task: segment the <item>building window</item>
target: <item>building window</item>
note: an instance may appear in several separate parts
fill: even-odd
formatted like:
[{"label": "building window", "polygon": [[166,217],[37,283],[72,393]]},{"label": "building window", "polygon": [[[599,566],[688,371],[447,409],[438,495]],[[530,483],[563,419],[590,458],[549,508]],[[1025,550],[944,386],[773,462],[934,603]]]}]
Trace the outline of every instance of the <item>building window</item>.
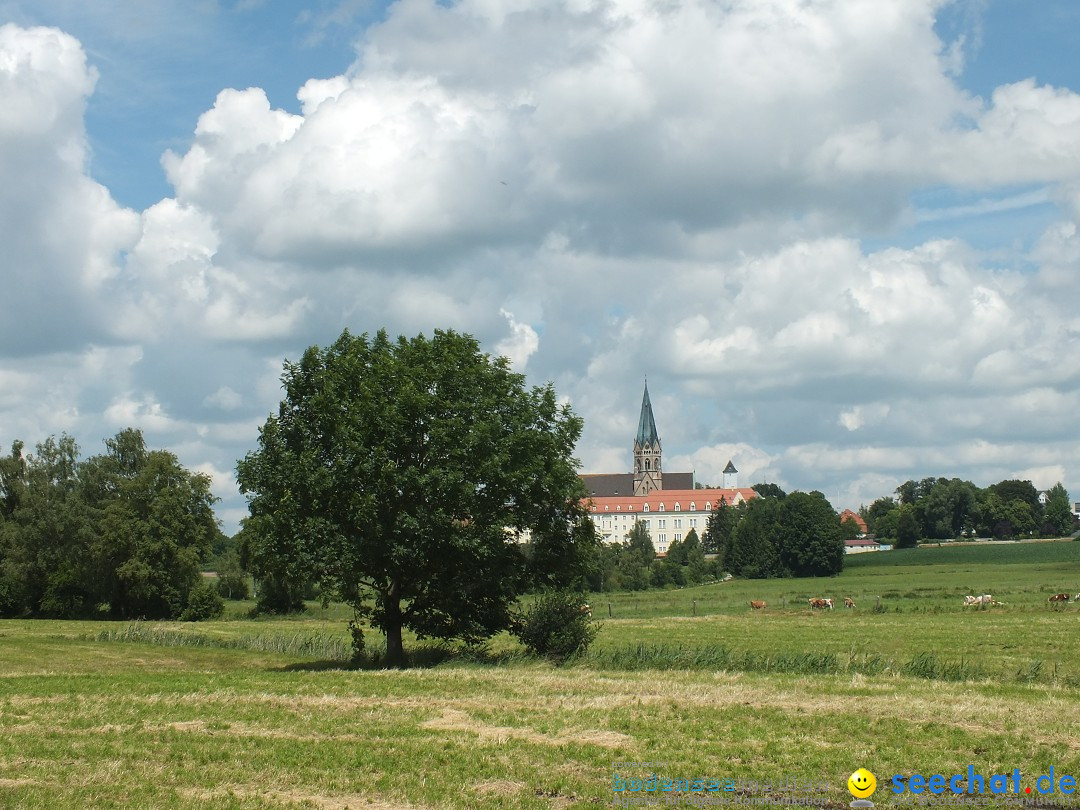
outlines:
[{"label": "building window", "polygon": [[643,512],[648,512],[649,510],[649,506],[647,503],[643,505]]},{"label": "building window", "polygon": [[621,506],[619,505],[617,505],[616,508],[617,511],[621,511]]},{"label": "building window", "polygon": [[682,533],[675,533],[674,537],[675,541],[681,541],[683,536]]},{"label": "building window", "polygon": [[659,528],[663,529],[666,528],[666,520],[662,519],[658,520]]},{"label": "building window", "polygon": [[682,527],[682,523],[681,519],[674,519],[673,522],[673,528],[674,528],[678,529]]},{"label": "building window", "polygon": [[705,510],[707,511],[711,511],[711,503],[709,502],[707,502],[705,506]]},{"label": "building window", "polygon": [[605,505],[605,512],[607,512],[610,510],[610,506],[609,505]]},{"label": "building window", "polygon": [[676,502],[674,506],[674,511],[678,512],[679,510],[680,512],[680,503]]},{"label": "building window", "polygon": [[696,506],[695,502],[691,502],[689,508],[691,512],[696,511]]},{"label": "building window", "polygon": [[[659,537],[659,542],[665,545],[667,541],[667,535],[665,534],[660,534]],[[666,548],[666,545],[662,547]]]},{"label": "building window", "polygon": [[697,520],[696,518],[692,518],[689,520],[689,524],[691,528],[696,528],[697,526]]},{"label": "building window", "polygon": [[665,506],[663,502],[661,502],[658,507],[661,512],[665,511]]}]

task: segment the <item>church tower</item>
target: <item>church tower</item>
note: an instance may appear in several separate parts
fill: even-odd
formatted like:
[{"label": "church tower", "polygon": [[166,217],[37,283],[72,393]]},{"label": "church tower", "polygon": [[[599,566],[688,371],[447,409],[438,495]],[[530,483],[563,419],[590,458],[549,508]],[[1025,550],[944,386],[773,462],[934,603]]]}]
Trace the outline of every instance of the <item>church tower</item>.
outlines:
[{"label": "church tower", "polygon": [[723,471],[724,488],[729,489],[733,489],[738,488],[738,471],[729,458],[727,465]]},{"label": "church tower", "polygon": [[657,431],[646,380],[638,428],[634,446],[634,496],[642,496],[663,488],[662,481],[661,443]]}]

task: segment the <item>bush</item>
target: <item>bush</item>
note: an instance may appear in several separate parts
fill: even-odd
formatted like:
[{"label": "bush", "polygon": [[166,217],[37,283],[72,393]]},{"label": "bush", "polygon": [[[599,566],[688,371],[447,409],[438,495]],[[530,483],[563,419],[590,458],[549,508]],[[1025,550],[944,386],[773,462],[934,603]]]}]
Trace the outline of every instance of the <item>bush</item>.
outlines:
[{"label": "bush", "polygon": [[362,627],[356,618],[349,622],[348,627],[351,637],[351,647],[352,651],[350,661],[353,665],[358,666],[364,662],[365,648],[365,641]]},{"label": "bush", "polygon": [[187,606],[180,616],[180,621],[201,621],[220,617],[224,611],[224,603],[214,584],[204,579],[190,590]]},{"label": "bush", "polygon": [[515,619],[513,632],[531,653],[560,662],[577,653],[584,653],[596,637],[599,625],[592,621],[590,612],[580,595],[566,592],[548,592],[541,595],[525,612]]},{"label": "bush", "polygon": [[305,590],[309,587],[304,583],[297,583],[289,582],[284,579],[272,576],[268,576],[259,581],[255,611],[258,614],[287,614],[304,612],[306,608],[304,602]]},{"label": "bush", "polygon": [[249,596],[248,576],[241,566],[239,555],[234,549],[218,559],[219,563],[217,567],[217,591],[224,599],[239,600],[246,600]]}]

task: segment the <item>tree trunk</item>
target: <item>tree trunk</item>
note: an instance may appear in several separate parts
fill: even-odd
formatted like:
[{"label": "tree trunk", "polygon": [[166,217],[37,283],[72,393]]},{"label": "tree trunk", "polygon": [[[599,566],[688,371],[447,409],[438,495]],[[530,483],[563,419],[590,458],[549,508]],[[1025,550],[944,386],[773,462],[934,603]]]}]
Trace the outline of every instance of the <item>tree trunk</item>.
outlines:
[{"label": "tree trunk", "polygon": [[395,582],[389,590],[384,599],[384,610],[385,616],[383,624],[385,634],[387,655],[386,660],[387,666],[393,668],[404,668],[406,663],[403,649],[402,636],[402,621],[398,586]]}]

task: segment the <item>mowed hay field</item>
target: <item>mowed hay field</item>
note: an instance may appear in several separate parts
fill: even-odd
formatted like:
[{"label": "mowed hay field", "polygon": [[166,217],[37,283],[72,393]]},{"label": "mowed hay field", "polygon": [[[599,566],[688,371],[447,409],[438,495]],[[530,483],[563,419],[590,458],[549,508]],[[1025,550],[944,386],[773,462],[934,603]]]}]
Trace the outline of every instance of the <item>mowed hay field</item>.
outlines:
[{"label": "mowed hay field", "polygon": [[[820,580],[738,581],[678,591],[592,596],[591,603],[603,626],[593,652],[561,668],[522,657],[512,638],[498,638],[480,655],[421,649],[422,666],[408,671],[349,670],[345,609],[313,609],[300,618],[242,619],[250,605],[231,605],[232,618],[198,625],[0,621],[0,808],[190,807],[437,808],[552,808],[612,806],[612,763],[662,762],[650,770],[619,767],[620,776],[757,781],[795,779],[827,785],[811,795],[829,807],[848,807],[847,776],[861,765],[878,775],[877,806],[891,804],[887,783],[893,774],[1021,771],[1024,787],[1045,773],[1080,775],[1080,604],[1054,609],[1045,602],[1052,592],[1080,592],[1080,542],[932,548],[852,557],[842,577]],[[809,611],[810,596],[853,597],[856,610]],[[1005,605],[986,609],[961,607],[965,594],[990,593]],[[781,795],[761,785],[744,795]],[[750,611],[751,598],[769,602],[763,611]]]}]

